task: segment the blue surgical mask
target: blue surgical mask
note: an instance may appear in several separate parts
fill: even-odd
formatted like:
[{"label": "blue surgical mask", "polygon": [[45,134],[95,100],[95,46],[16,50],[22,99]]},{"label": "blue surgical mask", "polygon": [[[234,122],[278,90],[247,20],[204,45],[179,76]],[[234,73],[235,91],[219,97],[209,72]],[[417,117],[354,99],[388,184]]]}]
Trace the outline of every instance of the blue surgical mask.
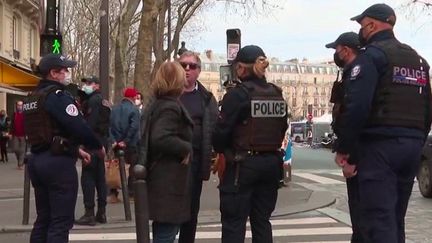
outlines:
[{"label": "blue surgical mask", "polygon": [[88,95],[92,94],[94,91],[93,87],[88,85],[84,85],[82,88],[82,91],[86,93]]}]

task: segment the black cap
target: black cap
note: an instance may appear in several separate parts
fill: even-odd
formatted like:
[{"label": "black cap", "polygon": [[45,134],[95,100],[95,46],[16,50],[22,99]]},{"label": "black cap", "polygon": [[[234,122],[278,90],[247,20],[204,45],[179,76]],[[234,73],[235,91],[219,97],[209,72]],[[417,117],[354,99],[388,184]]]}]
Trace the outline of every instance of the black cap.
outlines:
[{"label": "black cap", "polygon": [[39,71],[43,74],[47,74],[50,70],[58,68],[72,68],[76,66],[77,62],[70,59],[67,59],[66,57],[59,54],[46,54],[40,61],[38,67],[39,67]]},{"label": "black cap", "polygon": [[342,34],[333,42],[325,45],[326,48],[331,48],[336,49],[336,46],[339,45],[345,46],[356,49],[360,49],[361,47],[360,40],[359,42],[358,34],[353,32],[346,32]]},{"label": "black cap", "polygon": [[351,20],[359,22],[365,17],[369,17],[380,21],[388,23],[394,26],[396,22],[396,15],[394,11],[391,7],[387,5],[382,3],[383,4],[375,4],[369,7],[361,14],[351,18]]},{"label": "black cap", "polygon": [[235,60],[234,58],[234,62],[251,63],[255,63],[256,59],[260,56],[266,57],[264,52],[260,47],[253,45],[249,45],[240,49],[237,54]]},{"label": "black cap", "polygon": [[85,77],[81,79],[81,82],[92,82],[97,84],[101,83],[100,82],[99,78],[93,75],[91,76]]}]

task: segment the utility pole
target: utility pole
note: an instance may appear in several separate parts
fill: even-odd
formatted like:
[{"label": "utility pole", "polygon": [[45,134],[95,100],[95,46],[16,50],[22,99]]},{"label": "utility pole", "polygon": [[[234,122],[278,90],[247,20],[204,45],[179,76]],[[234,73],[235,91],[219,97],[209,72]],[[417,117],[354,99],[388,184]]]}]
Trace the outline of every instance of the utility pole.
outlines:
[{"label": "utility pole", "polygon": [[99,75],[101,83],[101,92],[103,97],[109,100],[110,95],[109,88],[110,83],[109,80],[109,22],[109,0],[102,0],[99,13],[100,19],[100,47],[99,70]]}]

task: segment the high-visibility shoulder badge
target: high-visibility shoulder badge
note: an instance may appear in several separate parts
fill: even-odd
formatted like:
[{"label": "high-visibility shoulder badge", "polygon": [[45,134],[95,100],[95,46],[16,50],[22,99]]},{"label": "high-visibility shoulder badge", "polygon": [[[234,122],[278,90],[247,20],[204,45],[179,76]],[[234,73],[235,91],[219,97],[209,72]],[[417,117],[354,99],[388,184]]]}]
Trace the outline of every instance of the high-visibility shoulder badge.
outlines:
[{"label": "high-visibility shoulder badge", "polygon": [[286,102],[282,100],[252,100],[251,103],[251,116],[254,117],[263,117],[267,118],[274,117],[283,117],[286,115],[287,107]]},{"label": "high-visibility shoulder badge", "polygon": [[66,110],[65,110],[68,115],[73,116],[78,116],[79,112],[77,107],[73,104],[69,104],[66,108]]},{"label": "high-visibility shoulder badge", "polygon": [[360,65],[357,65],[353,67],[351,71],[351,79],[355,79],[358,75],[360,73],[361,69]]}]

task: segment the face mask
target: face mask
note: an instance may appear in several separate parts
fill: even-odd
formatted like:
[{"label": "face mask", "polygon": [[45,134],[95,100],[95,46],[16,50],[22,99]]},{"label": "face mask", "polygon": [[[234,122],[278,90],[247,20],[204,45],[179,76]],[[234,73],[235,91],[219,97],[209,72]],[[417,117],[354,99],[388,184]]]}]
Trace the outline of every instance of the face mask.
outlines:
[{"label": "face mask", "polygon": [[91,86],[85,85],[82,87],[82,91],[88,95],[92,94],[94,91],[93,87]]},{"label": "face mask", "polygon": [[18,107],[16,108],[18,112],[22,112],[22,107]]},{"label": "face mask", "polygon": [[363,28],[360,28],[358,35],[359,41],[361,45],[361,46],[365,46],[367,45],[367,41],[365,37],[363,35]]},{"label": "face mask", "polygon": [[334,61],[337,66],[342,68],[346,65],[345,64],[344,60],[339,57],[338,52],[335,52],[334,55]]},{"label": "face mask", "polygon": [[137,99],[135,101],[135,105],[138,106],[142,105],[141,104],[141,100]]}]

